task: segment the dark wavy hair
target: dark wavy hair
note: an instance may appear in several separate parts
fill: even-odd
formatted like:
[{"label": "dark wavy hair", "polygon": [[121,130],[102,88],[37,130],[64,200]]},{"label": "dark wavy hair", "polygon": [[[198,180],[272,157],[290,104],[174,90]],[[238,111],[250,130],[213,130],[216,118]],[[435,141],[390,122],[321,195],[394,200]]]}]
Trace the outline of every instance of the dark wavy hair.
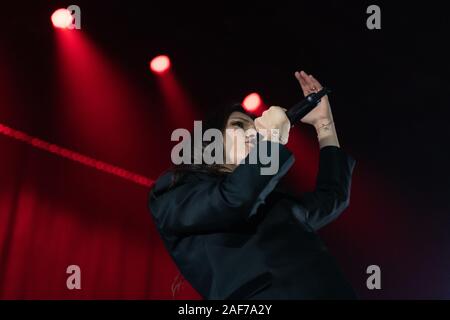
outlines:
[{"label": "dark wavy hair", "polygon": [[[216,109],[210,110],[202,124],[202,135],[206,130],[214,128],[220,130],[224,135],[228,119],[233,112],[241,112],[247,115],[253,119],[256,119],[255,115],[246,111],[240,103],[232,103]],[[219,176],[227,174],[222,164],[194,164],[194,149],[192,145],[191,154],[191,164],[185,164],[175,165],[168,170],[173,172],[171,188],[181,181],[185,175],[192,173],[205,173],[210,175]],[[212,143],[208,141],[202,141],[202,153],[208,145]]]},{"label": "dark wavy hair", "polygon": [[[215,164],[211,165],[205,164],[194,164],[194,149],[191,145],[191,164],[185,164],[175,165],[167,170],[168,172],[173,171],[172,180],[169,189],[173,188],[175,186],[187,175],[193,173],[205,173],[210,175],[219,176],[227,174],[227,172],[223,170],[223,165]],[[220,130],[224,134],[228,120],[228,119],[234,111],[241,112],[247,115],[253,119],[256,119],[255,115],[246,111],[240,103],[231,103],[220,107],[209,112],[202,124],[202,135],[207,130],[213,128]],[[175,277],[171,286],[172,294],[174,299],[179,291],[181,291],[185,280],[181,272],[179,272]],[[202,142],[202,152],[208,145],[213,142]]]}]

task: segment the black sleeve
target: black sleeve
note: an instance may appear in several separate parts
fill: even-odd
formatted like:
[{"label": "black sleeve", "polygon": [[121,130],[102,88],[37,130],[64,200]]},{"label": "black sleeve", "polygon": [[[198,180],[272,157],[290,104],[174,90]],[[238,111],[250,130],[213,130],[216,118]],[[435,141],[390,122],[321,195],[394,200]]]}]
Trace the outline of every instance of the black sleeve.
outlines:
[{"label": "black sleeve", "polygon": [[316,186],[314,191],[304,193],[298,198],[298,202],[302,210],[295,211],[294,214],[300,221],[309,225],[315,230],[319,229],[335,219],[348,207],[350,202],[351,184],[352,173],[356,163],[355,159],[343,151],[340,147],[334,146],[327,146],[320,149],[319,170],[316,182]]},{"label": "black sleeve", "polygon": [[[186,234],[216,232],[227,230],[231,227],[246,221],[255,213],[258,207],[275,187],[280,178],[285,175],[294,162],[294,156],[285,146],[274,142],[261,141],[257,147],[252,150],[245,160],[231,173],[216,179],[199,179],[179,185],[169,191],[160,193],[152,191],[149,198],[149,207],[159,228],[174,234]],[[256,153],[263,143],[272,150],[278,150],[278,170],[273,174],[267,175],[261,174],[261,170],[264,166],[258,160],[255,164],[248,163],[249,158]]]}]

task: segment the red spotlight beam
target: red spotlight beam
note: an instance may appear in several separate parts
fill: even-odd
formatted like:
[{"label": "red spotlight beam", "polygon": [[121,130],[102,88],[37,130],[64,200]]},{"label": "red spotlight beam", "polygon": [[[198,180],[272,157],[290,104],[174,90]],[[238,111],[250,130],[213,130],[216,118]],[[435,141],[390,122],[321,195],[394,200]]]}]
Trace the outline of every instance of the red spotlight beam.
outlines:
[{"label": "red spotlight beam", "polygon": [[73,151],[31,136],[21,131],[11,128],[0,123],[0,133],[6,136],[26,143],[36,148],[41,149],[59,156],[82,164],[86,166],[94,168],[97,170],[105,172],[146,187],[149,187],[155,182],[148,178],[121,168],[95,159]]}]

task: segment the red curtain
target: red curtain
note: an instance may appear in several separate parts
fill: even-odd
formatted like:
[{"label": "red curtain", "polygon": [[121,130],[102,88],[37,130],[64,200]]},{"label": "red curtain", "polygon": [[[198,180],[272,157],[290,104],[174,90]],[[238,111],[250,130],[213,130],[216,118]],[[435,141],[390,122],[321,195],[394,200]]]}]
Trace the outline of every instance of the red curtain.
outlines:
[{"label": "red curtain", "polygon": [[[146,206],[148,192],[147,188],[32,147],[4,136],[0,136],[1,163],[0,172],[0,299],[161,299],[200,298],[187,282],[179,282],[177,269],[163,246]],[[66,281],[69,276],[66,272],[69,265],[78,265],[81,270],[81,289],[68,290]]]}]

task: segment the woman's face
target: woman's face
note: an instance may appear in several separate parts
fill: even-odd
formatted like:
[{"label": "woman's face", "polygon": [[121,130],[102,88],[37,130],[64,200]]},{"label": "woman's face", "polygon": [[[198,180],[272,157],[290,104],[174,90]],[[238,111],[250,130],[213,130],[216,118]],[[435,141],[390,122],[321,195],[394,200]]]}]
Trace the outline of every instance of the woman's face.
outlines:
[{"label": "woman's face", "polygon": [[224,147],[226,158],[226,164],[237,165],[244,159],[245,159],[252,147],[254,147],[256,143],[256,130],[254,124],[253,119],[244,113],[235,110],[229,117],[227,121],[224,137]]}]

